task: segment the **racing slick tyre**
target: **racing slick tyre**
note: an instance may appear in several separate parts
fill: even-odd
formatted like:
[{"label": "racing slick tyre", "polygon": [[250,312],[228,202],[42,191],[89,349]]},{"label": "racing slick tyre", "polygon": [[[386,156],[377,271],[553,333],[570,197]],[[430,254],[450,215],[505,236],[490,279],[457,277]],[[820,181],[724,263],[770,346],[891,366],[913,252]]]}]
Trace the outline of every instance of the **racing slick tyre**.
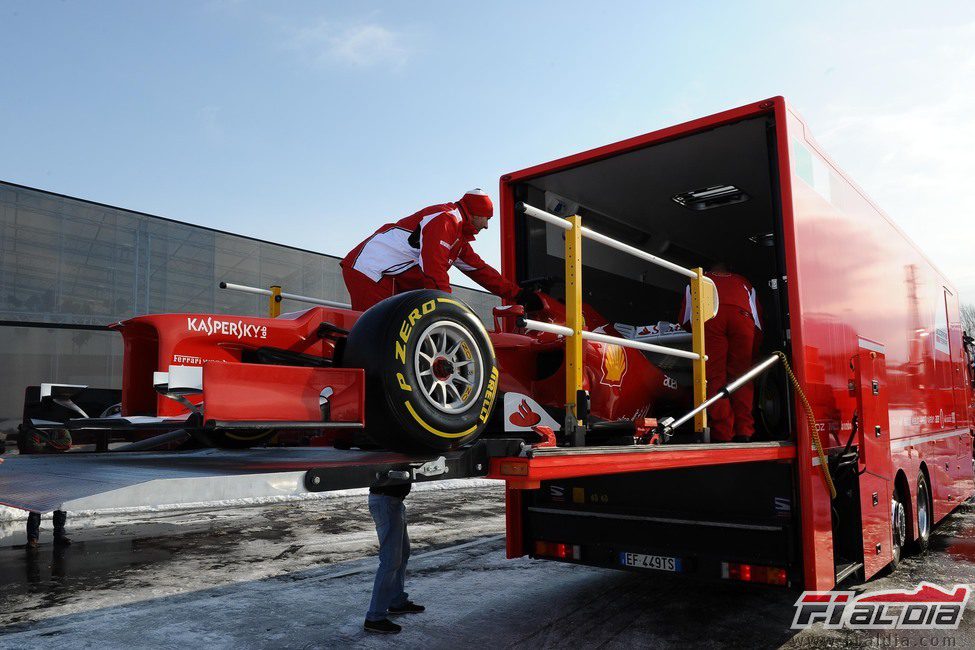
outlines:
[{"label": "racing slick tyre", "polygon": [[431,290],[418,290],[397,295],[382,301],[363,313],[349,333],[343,355],[342,366],[364,368],[366,384],[366,432],[377,443],[387,448],[406,451],[426,450],[443,451],[455,449],[476,439],[483,431],[493,410],[498,383],[498,372],[491,342],[480,320],[468,306],[450,294]]}]

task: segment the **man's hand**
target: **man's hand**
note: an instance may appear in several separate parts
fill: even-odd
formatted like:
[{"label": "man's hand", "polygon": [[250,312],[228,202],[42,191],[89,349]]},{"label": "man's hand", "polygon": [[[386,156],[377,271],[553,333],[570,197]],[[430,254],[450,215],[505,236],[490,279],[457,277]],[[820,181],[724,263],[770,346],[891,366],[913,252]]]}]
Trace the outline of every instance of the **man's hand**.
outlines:
[{"label": "man's hand", "polygon": [[515,298],[515,302],[522,305],[526,305],[535,298],[535,294],[536,292],[527,288],[521,288],[518,292]]}]

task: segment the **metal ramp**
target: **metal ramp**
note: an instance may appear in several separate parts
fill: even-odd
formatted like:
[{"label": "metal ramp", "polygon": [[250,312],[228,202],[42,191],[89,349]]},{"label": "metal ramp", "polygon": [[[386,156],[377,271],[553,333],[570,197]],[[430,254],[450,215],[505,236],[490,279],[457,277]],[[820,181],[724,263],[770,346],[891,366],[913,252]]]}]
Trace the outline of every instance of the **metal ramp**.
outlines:
[{"label": "metal ramp", "polygon": [[328,447],[266,448],[243,450],[206,449],[180,452],[123,452],[48,454],[5,457],[0,467],[0,504],[20,509],[45,513],[55,510],[86,510],[195,503],[293,495],[407,482],[483,476],[488,473],[488,453],[503,454],[511,441],[488,440],[458,451],[417,455],[383,451],[340,450]]}]

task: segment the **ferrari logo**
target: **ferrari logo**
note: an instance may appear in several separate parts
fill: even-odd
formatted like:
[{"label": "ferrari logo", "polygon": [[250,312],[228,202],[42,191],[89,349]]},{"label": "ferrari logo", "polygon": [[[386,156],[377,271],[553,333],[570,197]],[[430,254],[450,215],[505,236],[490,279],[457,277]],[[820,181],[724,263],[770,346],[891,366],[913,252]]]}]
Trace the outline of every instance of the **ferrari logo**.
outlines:
[{"label": "ferrari logo", "polygon": [[613,386],[619,386],[627,368],[627,362],[625,350],[621,346],[609,344],[604,347],[602,362],[602,368],[603,376],[601,382]]}]

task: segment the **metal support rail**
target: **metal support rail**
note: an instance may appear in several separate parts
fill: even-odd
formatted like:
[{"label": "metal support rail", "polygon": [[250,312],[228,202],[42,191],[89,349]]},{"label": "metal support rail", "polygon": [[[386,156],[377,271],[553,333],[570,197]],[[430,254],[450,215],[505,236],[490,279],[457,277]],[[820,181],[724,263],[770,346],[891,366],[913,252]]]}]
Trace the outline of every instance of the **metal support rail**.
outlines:
[{"label": "metal support rail", "polygon": [[714,395],[696,407],[691,411],[677,419],[667,418],[660,422],[663,428],[664,434],[667,435],[700,412],[705,410],[713,404],[723,398],[728,397],[742,386],[756,377],[780,360],[779,354],[774,354],[722,388]]},{"label": "metal support rail", "polygon": [[[704,323],[713,316],[717,306],[717,292],[713,282],[705,277],[701,268],[688,269],[582,226],[580,216],[576,215],[565,219],[520,202],[515,208],[525,215],[552,225],[565,231],[565,282],[566,326],[561,326],[524,319],[525,327],[533,330],[555,333],[566,337],[566,431],[576,447],[584,445],[585,429],[578,402],[582,386],[582,340],[593,340],[692,360],[694,380],[693,392],[695,429],[702,432],[707,426],[706,407],[700,408],[707,401],[705,362]],[[690,279],[691,299],[692,352],[639,342],[598,333],[583,331],[581,309],[582,255],[581,238],[586,238],[684,276]]]},{"label": "metal support rail", "polygon": [[[590,340],[637,349],[653,353],[657,353],[694,360],[699,358],[698,353],[675,349],[665,346],[646,343],[594,332],[582,331],[581,336],[583,340]],[[524,319],[520,324],[528,329],[556,334],[568,337],[573,334],[573,329],[564,326],[528,319]]]},{"label": "metal support rail", "polygon": [[281,287],[275,284],[269,289],[265,289],[220,281],[219,288],[260,295],[269,296],[269,312],[271,317],[276,317],[280,315],[280,302],[285,299],[331,307],[350,309],[350,304],[294,294],[281,291]]}]

